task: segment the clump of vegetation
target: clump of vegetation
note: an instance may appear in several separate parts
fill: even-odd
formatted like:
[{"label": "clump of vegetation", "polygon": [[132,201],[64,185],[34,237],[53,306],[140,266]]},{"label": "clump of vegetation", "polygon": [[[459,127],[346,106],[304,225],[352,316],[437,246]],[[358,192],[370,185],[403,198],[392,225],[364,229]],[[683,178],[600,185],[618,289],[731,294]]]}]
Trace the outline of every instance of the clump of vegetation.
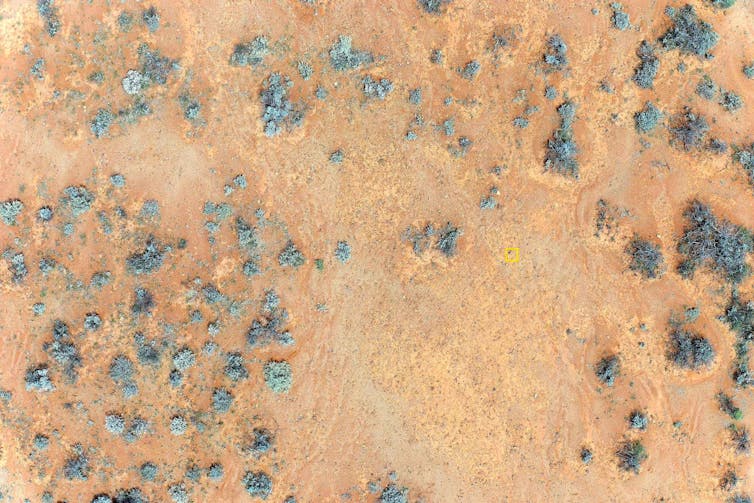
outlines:
[{"label": "clump of vegetation", "polygon": [[263,471],[255,472],[247,471],[242,478],[242,483],[244,488],[250,496],[259,498],[265,500],[268,498],[272,491],[272,479]]},{"label": "clump of vegetation", "polygon": [[268,39],[263,36],[258,36],[251,41],[244,43],[240,43],[236,45],[230,57],[230,64],[234,66],[244,66],[257,67],[263,63],[264,59],[270,52]]},{"label": "clump of vegetation", "polygon": [[726,220],[720,220],[714,215],[709,207],[695,199],[684,213],[688,223],[678,244],[678,252],[685,257],[678,267],[678,271],[684,278],[691,278],[695,270],[699,267],[706,264],[714,271],[730,282],[738,283],[750,274],[750,269],[746,262],[746,256],[754,251],[754,240],[750,231],[740,226],[735,225]]},{"label": "clump of vegetation", "polygon": [[272,73],[264,82],[260,97],[260,101],[263,107],[262,119],[264,126],[265,135],[269,137],[275,136],[281,132],[284,127],[290,129],[302,125],[304,117],[304,108],[299,104],[294,104],[289,98],[289,89],[294,85],[287,76],[276,73]]},{"label": "clump of vegetation", "polygon": [[639,430],[643,431],[647,429],[648,423],[648,417],[643,412],[636,410],[631,413],[628,418],[630,428]]},{"label": "clump of vegetation", "polygon": [[688,151],[701,148],[707,134],[710,129],[706,119],[702,116],[693,112],[689,108],[685,108],[683,113],[677,115],[672,118],[672,122],[669,128],[671,135],[670,144],[676,147]]},{"label": "clump of vegetation", "polygon": [[650,132],[655,128],[662,118],[662,112],[652,102],[646,101],[643,109],[634,114],[635,128],[640,133],[646,133]]},{"label": "clump of vegetation", "polygon": [[109,109],[100,108],[90,123],[90,129],[97,139],[107,135],[114,120],[114,115]]},{"label": "clump of vegetation", "polygon": [[384,78],[376,79],[369,75],[367,75],[362,78],[362,90],[364,95],[368,98],[376,98],[383,101],[392,91],[394,87],[392,82],[388,79]]},{"label": "clump of vegetation", "polygon": [[567,53],[567,46],[561,36],[556,34],[549,37],[547,43],[545,52],[543,56],[543,60],[546,72],[551,72],[560,71],[566,68],[568,64]]},{"label": "clump of vegetation", "polygon": [[452,0],[418,0],[419,5],[428,13],[433,14],[441,14],[444,12],[445,8]]},{"label": "clump of vegetation", "polygon": [[655,278],[663,275],[663,268],[664,260],[659,245],[643,239],[638,236],[634,236],[626,249],[626,253],[631,257],[629,269],[637,273],[646,278]]},{"label": "clump of vegetation", "polygon": [[369,52],[353,48],[352,43],[352,39],[350,36],[340,35],[335,43],[329,48],[329,57],[332,68],[338,71],[352,70],[371,63],[374,61],[373,55]]},{"label": "clump of vegetation", "polygon": [[701,57],[711,58],[710,50],[717,44],[719,37],[708,23],[699,19],[693,6],[688,4],[678,10],[669,7],[666,12],[674,24],[670,28],[660,39],[660,43],[667,49],[677,49],[683,53],[694,54]]},{"label": "clump of vegetation", "polygon": [[610,387],[614,385],[616,377],[619,375],[620,371],[619,358],[615,355],[610,355],[602,358],[595,366],[595,373],[598,379],[604,384]]},{"label": "clump of vegetation", "polygon": [[579,167],[576,157],[578,153],[578,148],[574,139],[574,135],[572,127],[575,117],[575,105],[570,101],[566,101],[558,107],[557,111],[561,119],[560,127],[553,133],[553,137],[547,141],[547,150],[544,165],[545,171],[553,171],[564,176],[579,177]]},{"label": "clump of vegetation", "polygon": [[640,63],[635,69],[632,79],[635,84],[641,88],[646,89],[652,89],[654,81],[659,69],[660,62],[658,57],[656,56],[654,47],[650,43],[645,40],[640,45],[637,51],[637,55],[640,59]]},{"label": "clump of vegetation", "polygon": [[645,449],[642,443],[637,440],[632,441],[627,441],[623,443],[616,453],[618,459],[619,467],[626,471],[633,471],[634,473],[638,473],[642,464],[648,457]]},{"label": "clump of vegetation", "polygon": [[16,225],[18,217],[24,209],[24,205],[22,201],[18,199],[10,199],[0,202],[0,219],[7,225]]},{"label": "clump of vegetation", "polygon": [[45,24],[45,28],[50,37],[54,37],[59,31],[61,27],[61,23],[58,14],[58,10],[54,5],[54,0],[37,0],[37,9],[40,16],[43,20]]},{"label": "clump of vegetation", "polygon": [[293,380],[292,375],[292,368],[289,362],[283,361],[271,360],[264,364],[263,373],[265,382],[269,389],[275,393],[286,393],[291,390]]},{"label": "clump of vegetation", "polygon": [[710,365],[713,361],[715,357],[715,352],[709,340],[702,336],[675,326],[670,335],[670,349],[667,357],[676,365],[682,368],[694,369],[695,370]]},{"label": "clump of vegetation", "polygon": [[750,450],[750,437],[748,429],[742,426],[738,426],[734,424],[730,424],[728,428],[731,434],[731,439],[737,453],[748,453]]},{"label": "clump of vegetation", "polygon": [[716,396],[721,411],[729,415],[732,419],[737,420],[741,420],[743,417],[743,411],[738,407],[734,403],[732,398],[728,395],[720,391]]}]

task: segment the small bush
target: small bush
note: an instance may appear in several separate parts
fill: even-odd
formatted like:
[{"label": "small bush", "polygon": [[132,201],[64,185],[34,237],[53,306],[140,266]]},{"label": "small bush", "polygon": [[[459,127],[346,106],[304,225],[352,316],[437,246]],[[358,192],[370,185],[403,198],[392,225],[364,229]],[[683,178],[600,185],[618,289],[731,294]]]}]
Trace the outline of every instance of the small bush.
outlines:
[{"label": "small bush", "polygon": [[613,14],[611,19],[613,27],[621,31],[624,31],[631,27],[629,14],[620,10],[614,10]]},{"label": "small bush", "polygon": [[721,93],[720,104],[726,111],[731,112],[735,112],[743,107],[743,102],[742,98],[738,95],[731,91],[722,91]]},{"label": "small bush", "polygon": [[389,79],[383,78],[375,80],[371,75],[365,75],[362,80],[362,89],[363,93],[367,98],[383,100],[392,92],[394,87],[392,82]]},{"label": "small bush", "polygon": [[18,199],[11,199],[0,202],[0,219],[7,225],[16,225],[17,221],[17,218],[24,209],[24,204]]},{"label": "small bush", "polygon": [[289,89],[294,85],[288,77],[279,73],[273,73],[264,81],[260,97],[260,101],[263,107],[262,120],[264,124],[264,131],[266,136],[271,137],[277,135],[285,128],[290,129],[299,126],[303,123],[304,115],[303,107],[290,101],[289,96]]},{"label": "small bush", "polygon": [[233,402],[233,396],[227,389],[223,388],[216,388],[213,392],[212,398],[212,402],[213,408],[216,412],[220,413],[224,413],[228,411]]},{"label": "small bush", "polygon": [[634,473],[638,473],[642,464],[648,457],[645,449],[643,445],[640,441],[626,441],[621,446],[616,453],[618,459],[619,467],[626,471],[633,471]]},{"label": "small bush", "polygon": [[741,409],[735,405],[731,397],[723,392],[721,392],[716,395],[719,405],[721,411],[729,415],[732,419],[737,420],[741,420],[743,417],[743,413]]},{"label": "small bush", "polygon": [[340,35],[335,43],[329,48],[329,57],[332,68],[338,71],[352,70],[371,63],[374,61],[373,55],[369,52],[353,48],[352,43],[352,39],[350,36]]},{"label": "small bush", "polygon": [[396,485],[391,483],[386,486],[383,490],[379,498],[378,503],[408,503],[409,499],[408,498],[409,489],[405,487],[399,487]]},{"label": "small bush", "polygon": [[567,53],[567,46],[561,36],[556,34],[549,37],[547,43],[545,52],[543,56],[543,60],[546,72],[551,72],[560,71],[566,68],[568,64]]},{"label": "small bush", "polygon": [[234,66],[247,66],[256,67],[262,64],[265,58],[269,53],[269,42],[267,38],[263,36],[258,36],[250,41],[245,43],[241,43],[236,45],[230,59],[230,64]]},{"label": "small bush", "polygon": [[259,498],[265,500],[268,498],[272,491],[272,487],[273,487],[271,478],[264,472],[255,472],[247,471],[242,478],[242,483],[244,488],[250,496]]},{"label": "small bush", "polygon": [[451,3],[452,0],[418,0],[419,5],[428,13],[433,14],[442,14],[444,11],[447,4]]},{"label": "small bush", "polygon": [[660,39],[660,43],[667,49],[677,49],[683,53],[694,54],[698,56],[707,58],[711,57],[710,50],[717,44],[719,37],[708,23],[699,19],[693,6],[687,4],[679,10],[670,8],[666,11],[674,24]]},{"label": "small bush", "polygon": [[754,251],[754,240],[748,230],[724,220],[718,220],[709,207],[695,199],[684,213],[688,223],[678,244],[678,250],[685,258],[678,268],[679,273],[686,278],[690,278],[698,267],[707,264],[714,271],[730,282],[739,283],[751,273],[746,261],[746,256]]},{"label": "small bush", "polygon": [[647,429],[648,423],[648,417],[642,412],[637,410],[632,412],[629,416],[628,421],[631,428],[643,431]]},{"label": "small bush", "polygon": [[635,113],[634,116],[636,130],[640,133],[646,133],[650,132],[655,128],[662,118],[662,112],[652,102],[646,101],[643,109]]},{"label": "small bush", "polygon": [[737,426],[734,424],[729,425],[729,429],[731,436],[731,440],[737,453],[748,453],[750,450],[750,438],[749,433],[747,428],[742,426]]},{"label": "small bush", "polygon": [[305,263],[305,258],[303,254],[292,241],[289,241],[278,256],[278,262],[280,266],[287,267],[292,267],[296,268],[299,267]]},{"label": "small bush", "polygon": [[608,386],[613,386],[616,378],[619,374],[620,370],[619,360],[617,356],[611,355],[603,358],[598,362],[595,368],[595,373],[598,379],[604,384]]},{"label": "small bush", "polygon": [[561,125],[553,134],[552,138],[548,140],[544,165],[545,171],[553,171],[564,176],[579,177],[579,165],[576,159],[578,152],[578,148],[576,142],[574,141],[572,125],[575,118],[575,107],[572,102],[566,101],[558,107],[558,113],[561,118]]},{"label": "small bush", "polygon": [[658,71],[660,63],[659,59],[655,54],[654,47],[645,40],[640,45],[637,51],[637,55],[640,59],[640,63],[635,69],[632,79],[635,84],[641,88],[646,89],[651,89]]},{"label": "small bush", "polygon": [[712,80],[709,76],[705,75],[699,82],[696,87],[696,94],[706,100],[712,100],[717,92],[718,89],[716,84]]},{"label": "small bush", "polygon": [[709,366],[713,361],[715,357],[715,352],[710,342],[704,337],[682,329],[679,327],[673,330],[670,335],[670,350],[667,357],[676,365],[683,368],[694,369],[698,369],[705,366]]},{"label": "small bush", "polygon": [[151,7],[143,11],[142,15],[142,19],[144,23],[147,27],[150,32],[155,32],[159,28],[160,24],[160,15],[154,7]]},{"label": "small bush", "polygon": [[683,112],[674,116],[669,129],[671,133],[671,138],[670,143],[677,148],[681,148],[686,151],[702,148],[704,139],[709,130],[709,125],[704,117],[693,112],[687,107]]},{"label": "small bush", "polygon": [[663,272],[664,259],[659,246],[637,236],[635,236],[631,241],[626,249],[626,253],[630,256],[631,260],[628,268],[646,278],[655,278],[661,276]]},{"label": "small bush", "polygon": [[128,257],[126,261],[127,270],[132,274],[138,275],[141,274],[150,274],[156,271],[162,266],[164,258],[164,252],[159,243],[151,236],[146,240],[145,250],[133,254]]},{"label": "small bush", "polygon": [[754,187],[754,142],[751,145],[745,148],[737,149],[733,156],[734,160],[742,166],[748,178],[750,184]]},{"label": "small bush", "polygon": [[585,447],[583,447],[580,452],[580,458],[582,462],[586,465],[590,464],[593,458],[593,454],[591,450]]},{"label": "small bush", "polygon": [[283,361],[270,360],[264,365],[263,372],[265,382],[270,390],[271,390],[275,393],[287,393],[292,388],[292,369],[290,363]]}]

